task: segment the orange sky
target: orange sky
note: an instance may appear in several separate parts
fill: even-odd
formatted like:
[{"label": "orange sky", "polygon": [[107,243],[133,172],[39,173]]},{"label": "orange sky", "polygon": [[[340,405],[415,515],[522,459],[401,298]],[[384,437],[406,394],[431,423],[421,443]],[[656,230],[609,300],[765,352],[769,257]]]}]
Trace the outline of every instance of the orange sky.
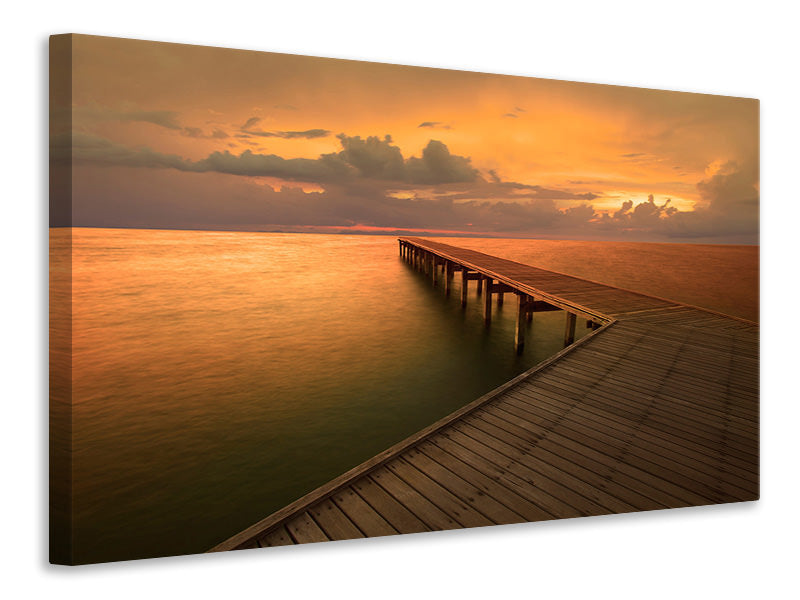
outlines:
[{"label": "orange sky", "polygon": [[[73,39],[72,154],[74,159],[73,216],[75,225],[226,228],[354,226],[484,232],[495,235],[758,243],[758,104],[756,100],[535,79],[75,35]],[[235,193],[238,218],[225,208]],[[421,154],[431,139],[443,143],[426,154]],[[338,155],[335,166],[320,156]],[[63,133],[54,118],[53,134]],[[65,151],[56,140],[54,155]],[[336,155],[350,142],[350,153]]]}]

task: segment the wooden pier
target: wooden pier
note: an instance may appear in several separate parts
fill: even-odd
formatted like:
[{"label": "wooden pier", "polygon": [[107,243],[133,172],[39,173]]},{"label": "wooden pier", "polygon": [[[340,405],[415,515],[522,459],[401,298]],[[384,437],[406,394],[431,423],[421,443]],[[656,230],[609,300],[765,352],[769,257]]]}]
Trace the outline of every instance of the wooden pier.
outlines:
[{"label": "wooden pier", "polygon": [[[213,548],[220,551],[657,509],[756,500],[759,495],[759,325],[710,311],[537,268],[466,249],[417,238],[399,238],[400,256],[450,293],[455,273],[461,273],[461,304],[467,303],[469,282],[475,281],[483,303],[486,324],[491,324],[492,308],[510,294],[517,296],[517,349],[524,344],[525,322],[541,310],[565,311],[565,346],[561,352],[459,410],[369,460]],[[593,331],[573,344],[577,319],[584,320]]]}]

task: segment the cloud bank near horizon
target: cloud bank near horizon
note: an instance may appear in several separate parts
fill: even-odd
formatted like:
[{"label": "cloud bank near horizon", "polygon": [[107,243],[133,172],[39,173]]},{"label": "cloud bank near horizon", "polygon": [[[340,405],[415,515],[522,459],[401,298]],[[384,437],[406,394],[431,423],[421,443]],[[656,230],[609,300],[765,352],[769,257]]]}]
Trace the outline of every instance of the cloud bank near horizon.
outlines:
[{"label": "cloud bank near horizon", "polygon": [[[741,164],[731,161],[719,166],[716,172],[696,184],[705,204],[692,211],[680,211],[666,202],[658,204],[652,194],[640,201],[624,200],[615,212],[598,212],[591,203],[599,194],[504,181],[492,170],[484,177],[467,157],[453,154],[444,143],[430,139],[419,157],[406,157],[390,137],[337,135],[341,151],[319,155],[316,159],[282,157],[274,154],[214,152],[196,161],[142,147],[132,149],[95,135],[76,133],[53,136],[51,150],[53,164],[66,164],[70,157],[82,174],[76,178],[73,225],[82,226],[173,228],[329,228],[333,227],[488,233],[511,236],[580,237],[591,239],[658,239],[678,241],[732,241],[736,243],[758,243],[758,165],[753,163]],[[119,175],[128,169],[149,169],[149,176],[130,178]],[[271,178],[300,185],[265,185],[257,183],[258,178]],[[315,191],[304,191],[303,184],[316,184]],[[557,203],[569,199],[573,204],[565,209]]]}]

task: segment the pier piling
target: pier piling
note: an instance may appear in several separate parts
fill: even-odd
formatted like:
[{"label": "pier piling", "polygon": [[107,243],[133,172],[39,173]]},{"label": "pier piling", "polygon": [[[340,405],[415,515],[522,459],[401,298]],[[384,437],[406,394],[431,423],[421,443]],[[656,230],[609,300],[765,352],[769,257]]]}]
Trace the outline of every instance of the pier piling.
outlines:
[{"label": "pier piling", "polygon": [[567,346],[573,343],[575,337],[576,319],[576,315],[571,312],[566,312],[566,323],[565,332],[564,345]]}]

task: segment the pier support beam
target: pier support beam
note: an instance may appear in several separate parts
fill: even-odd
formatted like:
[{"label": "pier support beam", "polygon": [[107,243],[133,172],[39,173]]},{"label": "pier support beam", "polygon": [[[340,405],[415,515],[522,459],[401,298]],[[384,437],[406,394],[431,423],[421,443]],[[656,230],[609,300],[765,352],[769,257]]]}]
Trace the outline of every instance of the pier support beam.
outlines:
[{"label": "pier support beam", "polygon": [[496,294],[498,294],[497,301],[497,305],[498,307],[502,307],[504,302],[504,291],[500,291]]},{"label": "pier support beam", "polygon": [[449,260],[445,260],[445,266],[444,264],[445,274],[445,292],[446,296],[450,296],[453,276],[453,269],[452,264]]},{"label": "pier support beam", "polygon": [[462,277],[461,284],[461,305],[463,309],[467,306],[468,290],[468,283],[469,281],[468,272],[466,269],[462,269],[461,273]]},{"label": "pier support beam", "polygon": [[518,294],[518,312],[515,333],[515,350],[518,355],[523,354],[525,339],[525,331],[527,324],[526,315],[530,313],[528,309],[528,299],[526,294]]},{"label": "pier support beam", "polygon": [[479,277],[477,280],[477,295],[480,297],[482,295],[483,281],[483,277]]},{"label": "pier support beam", "polygon": [[[492,278],[485,278],[485,286],[486,288],[484,298],[484,320],[486,325],[489,326],[491,323],[492,311]],[[479,287],[484,278],[478,280]],[[478,288],[480,291],[480,287]]]},{"label": "pier support beam", "polygon": [[565,347],[573,343],[575,336],[576,316],[574,313],[566,312],[566,322],[564,342]]},{"label": "pier support beam", "polygon": [[432,252],[430,255],[430,272],[433,285],[435,288],[437,285],[437,260],[435,255]]}]

